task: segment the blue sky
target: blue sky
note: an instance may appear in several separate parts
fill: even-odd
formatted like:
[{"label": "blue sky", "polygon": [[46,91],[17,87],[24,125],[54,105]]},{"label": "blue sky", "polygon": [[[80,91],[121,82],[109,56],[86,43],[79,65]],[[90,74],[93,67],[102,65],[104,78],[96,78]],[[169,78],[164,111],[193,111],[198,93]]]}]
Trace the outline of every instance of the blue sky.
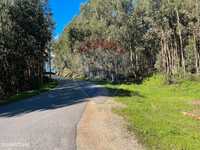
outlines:
[{"label": "blue sky", "polygon": [[70,23],[74,16],[78,15],[80,11],[80,5],[86,2],[88,0],[49,0],[50,7],[53,13],[54,22],[56,23],[55,28],[54,34],[54,38],[58,38],[58,37],[62,32],[65,26]]}]

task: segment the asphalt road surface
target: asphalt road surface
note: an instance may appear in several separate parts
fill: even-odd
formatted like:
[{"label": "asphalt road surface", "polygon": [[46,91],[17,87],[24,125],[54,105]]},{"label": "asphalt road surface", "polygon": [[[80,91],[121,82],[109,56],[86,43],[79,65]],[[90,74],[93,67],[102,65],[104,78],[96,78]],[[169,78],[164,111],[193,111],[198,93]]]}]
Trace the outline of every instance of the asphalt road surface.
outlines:
[{"label": "asphalt road surface", "polygon": [[88,82],[80,81],[62,80],[57,88],[51,91],[32,98],[0,107],[0,150],[76,150],[76,127],[84,111],[85,105],[88,99],[93,97],[102,96],[106,96],[104,89],[98,86],[93,85]]}]

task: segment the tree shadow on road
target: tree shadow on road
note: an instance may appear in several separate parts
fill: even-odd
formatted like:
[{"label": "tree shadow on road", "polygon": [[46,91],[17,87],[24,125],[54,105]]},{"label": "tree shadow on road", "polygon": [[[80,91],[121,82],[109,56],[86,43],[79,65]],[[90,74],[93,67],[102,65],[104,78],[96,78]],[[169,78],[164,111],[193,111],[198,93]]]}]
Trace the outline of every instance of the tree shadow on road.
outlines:
[{"label": "tree shadow on road", "polygon": [[[54,109],[62,108],[77,104],[86,102],[91,98],[97,97],[100,96],[121,96],[119,97],[126,96],[130,96],[135,93],[126,90],[110,88],[106,89],[102,86],[93,84],[91,82],[83,81],[62,80],[59,85],[58,87],[51,91],[22,101],[10,104],[3,106],[0,107],[0,117],[11,117],[21,115],[25,115],[25,114],[37,111],[44,111]],[[136,93],[134,94],[138,95],[140,94]]]}]

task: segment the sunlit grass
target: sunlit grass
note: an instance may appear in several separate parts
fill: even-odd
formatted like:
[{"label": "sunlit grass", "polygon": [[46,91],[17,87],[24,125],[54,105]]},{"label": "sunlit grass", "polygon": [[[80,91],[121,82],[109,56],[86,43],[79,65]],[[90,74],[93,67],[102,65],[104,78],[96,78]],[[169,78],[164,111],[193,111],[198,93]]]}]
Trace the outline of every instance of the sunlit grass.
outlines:
[{"label": "sunlit grass", "polygon": [[195,100],[200,100],[200,82],[196,81],[183,81],[178,84],[169,85],[165,84],[164,78],[160,75],[156,75],[146,80],[140,85],[133,84],[129,85],[124,84],[118,85],[107,84],[106,87],[127,90],[133,93],[137,92],[138,94],[132,94],[132,96],[128,96],[120,97],[116,96],[116,100],[127,105],[127,107],[119,110],[114,110],[119,114],[126,118],[129,123],[129,129],[136,133],[141,142],[146,145],[147,149],[156,150],[200,150],[200,121],[183,115],[183,112],[189,112],[193,110],[200,110],[200,106],[191,104]]}]

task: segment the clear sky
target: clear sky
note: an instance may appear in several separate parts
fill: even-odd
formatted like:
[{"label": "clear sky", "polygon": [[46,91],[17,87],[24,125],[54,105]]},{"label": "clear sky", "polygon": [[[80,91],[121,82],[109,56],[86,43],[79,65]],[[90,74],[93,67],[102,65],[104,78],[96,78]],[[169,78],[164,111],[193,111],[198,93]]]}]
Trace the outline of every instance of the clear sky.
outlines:
[{"label": "clear sky", "polygon": [[87,2],[87,0],[49,0],[50,7],[53,13],[54,22],[56,23],[55,28],[54,34],[54,38],[57,38],[62,32],[65,26],[70,23],[74,16],[78,15],[80,11],[80,5],[83,3]]}]

